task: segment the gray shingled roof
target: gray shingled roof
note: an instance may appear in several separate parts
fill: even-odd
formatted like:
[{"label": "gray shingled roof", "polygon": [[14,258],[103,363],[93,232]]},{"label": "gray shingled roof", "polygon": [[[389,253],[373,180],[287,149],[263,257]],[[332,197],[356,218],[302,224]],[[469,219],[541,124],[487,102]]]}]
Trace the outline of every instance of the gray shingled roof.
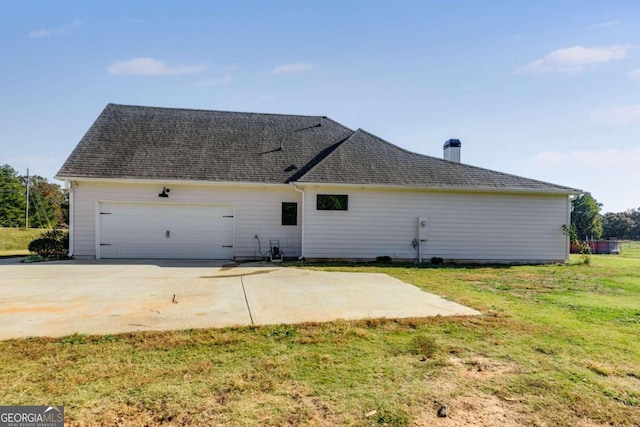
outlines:
[{"label": "gray shingled roof", "polygon": [[284,183],[301,175],[318,161],[337,144],[350,136],[354,131],[326,117],[227,112],[131,106],[108,104],[56,175],[62,177],[123,178],[196,180],[226,182]]},{"label": "gray shingled roof", "polygon": [[197,180],[201,181],[279,183],[293,182],[405,186],[429,188],[447,188],[551,192],[571,194],[580,190],[448,161],[407,151],[362,130],[355,132],[327,117],[245,113],[145,107],[108,104],[57,174],[60,178],[119,178]]},{"label": "gray shingled roof", "polygon": [[579,190],[459,163],[452,162],[437,158],[407,151],[359,128],[354,134],[302,177],[299,181],[325,183],[404,186],[433,188],[498,189],[570,193],[580,192]]}]

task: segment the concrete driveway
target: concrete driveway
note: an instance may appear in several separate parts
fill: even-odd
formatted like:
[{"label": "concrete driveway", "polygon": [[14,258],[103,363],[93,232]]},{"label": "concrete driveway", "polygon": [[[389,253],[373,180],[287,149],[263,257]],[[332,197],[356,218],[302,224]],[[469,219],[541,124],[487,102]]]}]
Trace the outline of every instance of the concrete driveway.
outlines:
[{"label": "concrete driveway", "polygon": [[218,327],[330,321],[340,319],[425,317],[439,315],[477,315],[477,311],[422,291],[418,288],[383,274],[311,271],[297,268],[260,265],[224,266],[222,262],[202,261],[74,261],[31,264],[0,264],[0,339],[34,336],[62,336],[74,333],[93,334],[119,333],[140,330],[158,330]]}]

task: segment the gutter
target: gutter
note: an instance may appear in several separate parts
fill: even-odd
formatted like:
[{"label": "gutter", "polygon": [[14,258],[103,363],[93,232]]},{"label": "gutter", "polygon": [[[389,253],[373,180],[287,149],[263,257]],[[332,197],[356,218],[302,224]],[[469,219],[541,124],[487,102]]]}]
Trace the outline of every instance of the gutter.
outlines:
[{"label": "gutter", "polygon": [[[568,197],[567,203],[566,224],[568,226],[572,225],[571,224],[572,202],[579,197],[573,194]],[[566,239],[566,248],[565,261],[569,261],[571,252],[570,251],[571,243],[571,239],[567,234]]]},{"label": "gutter", "polygon": [[463,186],[458,187],[444,186],[397,185],[345,183],[319,182],[296,182],[296,185],[302,186],[335,187],[366,189],[397,190],[429,191],[440,192],[490,193],[508,194],[528,194],[561,195],[579,195],[583,193],[582,190],[571,188],[549,190],[511,187],[485,187]]},{"label": "gutter", "polygon": [[192,180],[171,179],[159,178],[148,179],[128,178],[109,178],[73,176],[61,176],[55,175],[54,179],[62,181],[76,181],[117,183],[124,184],[152,184],[156,185],[160,184],[175,185],[182,184],[191,185],[212,186],[253,187],[257,186],[267,188],[271,187],[276,188],[285,186],[288,184],[280,183],[250,182],[230,181],[214,181]]},{"label": "gutter", "polygon": [[[560,189],[551,190],[510,187],[487,187],[465,186],[454,187],[450,186],[432,186],[352,183],[324,182],[304,182],[297,181],[288,183],[298,187],[313,186],[325,186],[370,189],[397,189],[425,191],[450,192],[508,193],[517,194],[537,194],[578,195],[582,194],[583,190],[568,187]],[[150,179],[98,177],[66,176],[55,175],[55,179],[65,181],[108,182],[116,183],[157,184],[161,182],[168,184],[205,185],[241,187],[248,186],[272,187],[276,188],[288,184],[282,183],[248,182],[226,181],[209,181],[154,178]]]}]

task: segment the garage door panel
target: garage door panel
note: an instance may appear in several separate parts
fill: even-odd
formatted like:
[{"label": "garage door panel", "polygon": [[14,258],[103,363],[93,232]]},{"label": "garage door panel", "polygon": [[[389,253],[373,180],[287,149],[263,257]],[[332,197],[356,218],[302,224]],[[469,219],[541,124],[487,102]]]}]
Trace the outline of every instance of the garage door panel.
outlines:
[{"label": "garage door panel", "polygon": [[233,205],[209,205],[122,203],[109,202],[100,204],[100,253],[102,258],[157,258],[180,259],[231,259],[233,255],[233,232],[234,226]]}]

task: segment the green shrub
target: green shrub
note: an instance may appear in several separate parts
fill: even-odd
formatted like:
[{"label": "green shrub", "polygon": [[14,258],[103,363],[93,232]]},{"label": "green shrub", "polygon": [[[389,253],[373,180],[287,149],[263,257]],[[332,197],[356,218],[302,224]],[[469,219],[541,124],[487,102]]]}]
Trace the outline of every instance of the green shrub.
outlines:
[{"label": "green shrub", "polygon": [[46,258],[45,258],[40,255],[30,255],[25,258],[23,262],[25,263],[29,263],[40,262],[46,261]]},{"label": "green shrub", "polygon": [[591,263],[591,255],[592,253],[591,248],[587,243],[580,241],[577,244],[582,260],[583,264],[588,265],[592,264]]},{"label": "green shrub", "polygon": [[411,418],[409,414],[403,410],[399,409],[394,411],[381,411],[373,421],[376,425],[394,427],[412,426]]},{"label": "green shrub", "polygon": [[412,349],[414,353],[425,357],[426,358],[432,358],[438,353],[439,347],[436,341],[432,336],[422,335],[418,335],[413,338],[413,349]]},{"label": "green shrub", "polygon": [[577,247],[581,256],[583,264],[587,265],[591,265],[591,253],[592,255],[591,247],[585,242],[578,239],[577,229],[575,224],[571,224],[570,226],[564,225],[562,227],[563,234],[569,237],[571,243],[574,243]]},{"label": "green shrub", "polygon": [[67,255],[69,244],[69,238],[68,233],[57,229],[53,229],[42,234],[42,236],[30,242],[28,248],[30,252],[35,252],[40,256],[47,259],[64,259]]}]

